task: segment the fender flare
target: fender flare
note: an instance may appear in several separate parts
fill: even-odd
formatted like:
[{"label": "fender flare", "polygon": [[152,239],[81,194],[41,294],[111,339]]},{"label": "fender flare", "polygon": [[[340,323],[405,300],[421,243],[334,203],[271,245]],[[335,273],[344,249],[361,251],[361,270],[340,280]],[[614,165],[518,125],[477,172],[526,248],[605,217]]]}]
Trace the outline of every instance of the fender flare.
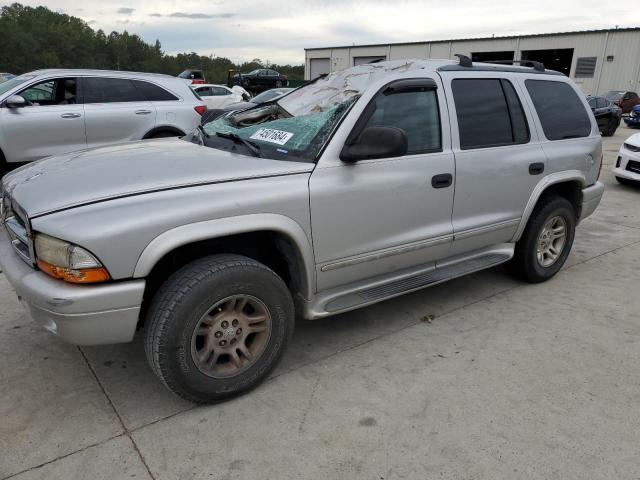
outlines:
[{"label": "fender flare", "polygon": [[516,243],[520,238],[537,203],[540,198],[546,189],[553,185],[568,182],[578,182],[583,189],[586,185],[586,179],[584,173],[579,170],[567,170],[550,174],[541,179],[535,187],[527,203],[517,229],[510,242]]},{"label": "fender flare", "polygon": [[301,287],[303,296],[308,299],[315,293],[315,282],[314,257],[310,239],[300,225],[292,219],[286,216],[277,214],[251,214],[205,221],[179,226],[164,232],[151,241],[142,252],[136,264],[133,277],[140,278],[147,276],[159,260],[167,254],[177,248],[193,242],[218,238],[236,234],[256,232],[273,231],[280,233],[287,237],[298,250],[300,275],[304,283]]}]

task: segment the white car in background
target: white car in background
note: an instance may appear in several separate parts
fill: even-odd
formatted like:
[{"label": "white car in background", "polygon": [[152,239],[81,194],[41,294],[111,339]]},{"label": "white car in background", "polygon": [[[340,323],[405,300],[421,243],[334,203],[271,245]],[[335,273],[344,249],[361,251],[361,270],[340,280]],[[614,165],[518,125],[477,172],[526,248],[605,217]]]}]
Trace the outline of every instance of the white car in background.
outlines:
[{"label": "white car in background", "polygon": [[115,71],[54,69],[36,71],[16,77],[0,84],[0,169],[3,174],[11,165],[82,149],[144,139],[185,135],[196,128],[207,109],[203,102],[182,79],[166,75]]},{"label": "white car in background", "polygon": [[613,172],[618,182],[622,184],[633,184],[640,185],[640,133],[636,133],[628,138],[621,146]]},{"label": "white car in background", "polygon": [[191,87],[205,103],[209,110],[222,109],[231,104],[246,101],[251,98],[249,93],[243,88],[239,86],[228,87],[224,85],[208,84],[191,85]]}]

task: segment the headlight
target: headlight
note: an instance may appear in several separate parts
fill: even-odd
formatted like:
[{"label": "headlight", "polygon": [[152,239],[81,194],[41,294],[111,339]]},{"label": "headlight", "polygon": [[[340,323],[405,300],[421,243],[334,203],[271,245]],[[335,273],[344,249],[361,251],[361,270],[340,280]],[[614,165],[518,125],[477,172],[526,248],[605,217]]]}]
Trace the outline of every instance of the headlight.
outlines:
[{"label": "headlight", "polygon": [[35,250],[38,267],[44,272],[53,277],[72,283],[91,283],[102,282],[110,279],[109,273],[96,258],[88,251],[78,246],[38,232],[35,236]]}]

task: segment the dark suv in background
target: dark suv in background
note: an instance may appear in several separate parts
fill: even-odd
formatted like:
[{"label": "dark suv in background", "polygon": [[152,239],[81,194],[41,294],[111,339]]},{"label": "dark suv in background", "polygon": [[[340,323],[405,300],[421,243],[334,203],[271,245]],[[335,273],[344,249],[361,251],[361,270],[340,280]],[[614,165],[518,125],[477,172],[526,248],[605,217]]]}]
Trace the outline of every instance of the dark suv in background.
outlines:
[{"label": "dark suv in background", "polygon": [[594,97],[588,97],[588,103],[596,119],[600,131],[603,136],[613,136],[621,122],[622,114],[622,109],[604,97]]},{"label": "dark suv in background", "polygon": [[239,85],[248,90],[254,92],[262,91],[274,88],[286,87],[288,84],[288,78],[285,76],[274,70],[268,69],[256,69],[247,74],[238,73],[233,76],[233,84]]}]

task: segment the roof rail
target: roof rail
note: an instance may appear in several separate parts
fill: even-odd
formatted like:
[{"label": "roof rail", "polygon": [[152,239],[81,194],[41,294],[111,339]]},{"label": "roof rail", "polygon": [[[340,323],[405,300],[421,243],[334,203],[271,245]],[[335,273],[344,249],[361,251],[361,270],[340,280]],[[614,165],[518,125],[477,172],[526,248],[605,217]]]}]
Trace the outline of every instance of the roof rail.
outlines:
[{"label": "roof rail", "polygon": [[533,69],[537,71],[544,72],[545,68],[544,63],[532,60],[488,60],[483,63],[500,64],[511,65],[517,63],[522,65],[527,64],[534,68]]},{"label": "roof rail", "polygon": [[461,66],[469,68],[473,66],[472,60],[468,56],[461,54],[455,54],[454,56],[458,57],[459,59],[459,63]]}]

